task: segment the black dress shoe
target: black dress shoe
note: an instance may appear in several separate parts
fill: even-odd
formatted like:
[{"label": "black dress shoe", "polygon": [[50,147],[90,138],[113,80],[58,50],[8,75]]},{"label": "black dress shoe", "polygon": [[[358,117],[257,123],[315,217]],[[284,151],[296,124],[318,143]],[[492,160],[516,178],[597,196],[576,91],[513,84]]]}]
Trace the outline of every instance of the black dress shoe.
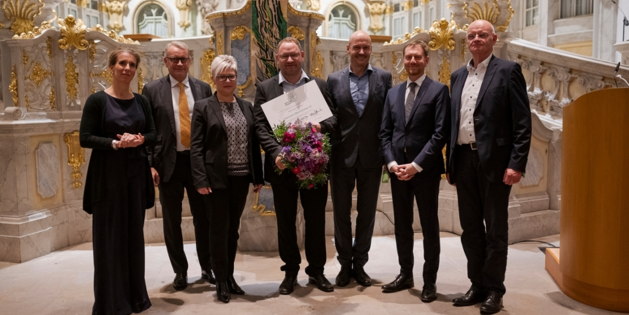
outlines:
[{"label": "black dress shoe", "polygon": [[323,274],[319,274],[321,275],[311,276],[309,278],[309,283],[314,284],[316,284],[318,289],[325,292],[330,292],[334,291],[334,289],[332,285]]},{"label": "black dress shoe", "polygon": [[404,276],[406,275],[399,274],[396,278],[395,280],[388,284],[386,284],[382,286],[383,292],[388,293],[395,292],[414,287],[414,281],[412,277]]},{"label": "black dress shoe", "polygon": [[371,278],[366,273],[364,270],[363,266],[358,265],[354,265],[354,267],[353,274],[356,281],[356,282],[362,286],[371,286]]},{"label": "black dress shoe", "polygon": [[461,297],[453,299],[453,306],[470,306],[484,301],[486,296],[484,290],[479,289],[473,286],[467,291],[467,293]]},{"label": "black dress shoe", "polygon": [[233,275],[228,278],[227,282],[229,286],[229,292],[233,294],[242,295],[246,294],[245,293],[244,290],[241,289],[236,282],[233,276]]},{"label": "black dress shoe", "polygon": [[349,284],[352,271],[351,268],[351,264],[345,264],[341,266],[341,269],[339,273],[336,278],[336,285],[340,287],[344,287],[348,285]]},{"label": "black dress shoe", "polygon": [[481,315],[482,314],[494,314],[500,311],[502,307],[502,299],[501,295],[496,292],[492,291],[490,291],[480,308]]},{"label": "black dress shoe", "polygon": [[287,295],[293,292],[294,291],[294,287],[297,283],[297,276],[295,275],[286,275],[279,287],[279,293],[283,295]]},{"label": "black dress shoe", "polygon": [[217,284],[217,296],[220,302],[227,303],[229,302],[231,298],[229,290],[229,286],[227,282],[221,282]]},{"label": "black dress shoe", "polygon": [[216,284],[216,280],[212,274],[212,270],[211,269],[208,271],[202,270],[202,273],[201,278],[207,281],[212,284]]},{"label": "black dress shoe", "polygon": [[422,302],[429,303],[437,299],[437,293],[435,284],[429,283],[425,284],[424,284],[420,298]]},{"label": "black dress shoe", "polygon": [[176,273],[176,275],[174,279],[173,284],[174,289],[178,291],[183,290],[187,287],[188,283],[187,282],[187,273]]}]

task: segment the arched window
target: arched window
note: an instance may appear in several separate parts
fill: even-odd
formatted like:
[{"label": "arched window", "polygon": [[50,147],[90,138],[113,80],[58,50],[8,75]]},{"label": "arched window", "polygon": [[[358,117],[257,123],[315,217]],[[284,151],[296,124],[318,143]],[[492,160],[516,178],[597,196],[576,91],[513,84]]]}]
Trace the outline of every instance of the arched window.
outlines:
[{"label": "arched window", "polygon": [[164,8],[159,4],[152,2],[141,7],[136,15],[136,21],[137,33],[155,35],[161,37],[170,37],[168,15]]},{"label": "arched window", "polygon": [[333,8],[330,13],[328,19],[328,36],[330,37],[344,39],[349,39],[352,33],[358,29],[358,17],[355,11],[349,6],[345,4],[340,4]]}]

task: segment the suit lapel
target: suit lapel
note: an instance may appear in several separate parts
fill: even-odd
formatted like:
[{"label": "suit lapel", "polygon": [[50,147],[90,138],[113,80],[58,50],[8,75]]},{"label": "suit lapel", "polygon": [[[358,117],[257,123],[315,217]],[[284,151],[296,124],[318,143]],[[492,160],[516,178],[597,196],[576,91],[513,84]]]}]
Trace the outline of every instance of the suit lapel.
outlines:
[{"label": "suit lapel", "polygon": [[274,89],[275,95],[273,95],[268,99],[270,100],[275,98],[283,94],[284,92],[282,86],[279,85],[279,75],[278,75],[274,77]]},{"label": "suit lapel", "polygon": [[199,88],[197,85],[197,81],[192,78],[193,77],[188,76],[189,80],[190,89],[194,99],[194,102],[198,101],[201,99],[199,93]]},{"label": "suit lapel", "polygon": [[412,118],[420,104],[423,97],[428,89],[428,88],[432,82],[432,81],[427,75],[421,85],[416,98],[415,99],[407,125],[412,121]]},{"label": "suit lapel", "polygon": [[475,108],[480,104],[483,97],[496,72],[497,68],[498,62],[497,58],[493,55],[488,65],[485,76],[484,76],[480,91],[479,92],[476,103]]},{"label": "suit lapel", "polygon": [[221,125],[223,129],[223,130],[227,131],[220,104],[216,95],[213,95],[209,100],[209,104]]},{"label": "suit lapel", "polygon": [[351,96],[351,89],[349,79],[349,67],[347,67],[342,73],[340,81],[340,91],[347,91],[350,93],[341,93],[346,100],[341,100],[341,104],[348,104],[347,106],[350,112],[357,117],[360,117],[358,112]]},{"label": "suit lapel", "polygon": [[405,115],[405,105],[406,97],[405,99],[406,94],[407,84],[409,82],[405,81],[400,85],[398,92],[398,100],[397,104],[393,104],[394,112],[395,110],[399,111],[399,117],[402,117],[404,123]]},{"label": "suit lapel", "polygon": [[467,75],[467,69],[466,69],[455,77],[455,82],[452,88],[452,97],[451,102],[455,105],[451,109],[451,113],[454,117],[454,123],[457,128],[453,128],[453,133],[452,137],[456,140],[458,137],[458,128],[460,124],[460,116],[461,98],[462,92],[466,78],[463,78],[464,74]]},{"label": "suit lapel", "polygon": [[176,126],[173,107],[174,105],[172,102],[172,89],[169,74],[161,79],[162,80],[160,88],[161,90],[161,94],[162,102],[167,113],[168,119],[170,123],[172,132],[174,135],[176,132]]},{"label": "suit lapel", "polygon": [[237,102],[242,112],[246,119],[249,130],[252,130],[253,126],[253,117],[251,111],[245,107],[245,105],[241,99],[236,97]]},{"label": "suit lapel", "polygon": [[[377,71],[375,67],[372,67],[372,71],[370,74],[366,74],[369,76],[369,90],[368,97],[365,103],[365,107],[363,111],[363,114],[370,108],[370,104],[369,100],[371,100],[373,95],[375,95],[375,91],[377,82]],[[367,69],[364,71],[368,71]]]}]

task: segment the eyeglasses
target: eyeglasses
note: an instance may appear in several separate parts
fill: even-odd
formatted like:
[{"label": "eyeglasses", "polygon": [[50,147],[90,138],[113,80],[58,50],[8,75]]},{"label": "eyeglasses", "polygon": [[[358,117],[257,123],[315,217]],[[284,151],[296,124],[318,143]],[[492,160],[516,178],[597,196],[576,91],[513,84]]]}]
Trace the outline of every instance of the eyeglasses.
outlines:
[{"label": "eyeglasses", "polygon": [[218,81],[223,82],[227,81],[227,80],[231,81],[235,81],[237,77],[236,75],[220,75],[216,78],[218,78]]},{"label": "eyeglasses", "polygon": [[466,39],[470,41],[473,40],[478,36],[478,38],[483,39],[483,40],[489,38],[490,34],[488,33],[480,33],[476,34],[468,34]]},{"label": "eyeglasses", "polygon": [[298,58],[301,54],[302,53],[290,53],[292,54],[288,54],[278,55],[278,57],[282,60],[287,60],[289,57],[294,60]]},{"label": "eyeglasses", "polygon": [[179,64],[180,61],[183,64],[189,63],[190,59],[189,57],[164,57],[167,59],[171,62],[175,64]]}]

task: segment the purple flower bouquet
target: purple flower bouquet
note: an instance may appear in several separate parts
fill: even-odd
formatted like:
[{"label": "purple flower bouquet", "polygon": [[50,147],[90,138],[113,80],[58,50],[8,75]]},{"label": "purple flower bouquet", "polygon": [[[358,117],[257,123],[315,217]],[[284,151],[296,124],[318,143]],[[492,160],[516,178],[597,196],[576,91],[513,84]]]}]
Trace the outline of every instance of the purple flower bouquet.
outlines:
[{"label": "purple flower bouquet", "polygon": [[[290,125],[283,122],[274,128],[274,135],[283,148],[280,154],[281,160],[284,165],[297,176],[300,188],[310,189],[317,185],[326,183],[327,179],[327,175],[326,171],[331,149],[328,136],[319,132],[318,133],[311,123],[301,123],[299,120]],[[283,172],[276,167],[276,171],[279,173]]]}]

